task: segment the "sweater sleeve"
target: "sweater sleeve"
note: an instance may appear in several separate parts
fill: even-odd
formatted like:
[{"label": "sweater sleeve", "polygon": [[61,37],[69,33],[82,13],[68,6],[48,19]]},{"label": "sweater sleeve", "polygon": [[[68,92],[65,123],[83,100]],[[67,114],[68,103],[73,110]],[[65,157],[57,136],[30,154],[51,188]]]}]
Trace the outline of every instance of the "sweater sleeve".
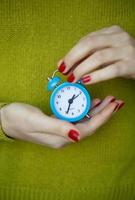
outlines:
[{"label": "sweater sleeve", "polygon": [[[3,128],[2,130],[2,125],[0,120],[0,141],[7,141],[11,142],[15,139],[13,139],[5,134]],[[8,104],[9,103],[4,102],[0,102],[0,109],[4,106]]]}]

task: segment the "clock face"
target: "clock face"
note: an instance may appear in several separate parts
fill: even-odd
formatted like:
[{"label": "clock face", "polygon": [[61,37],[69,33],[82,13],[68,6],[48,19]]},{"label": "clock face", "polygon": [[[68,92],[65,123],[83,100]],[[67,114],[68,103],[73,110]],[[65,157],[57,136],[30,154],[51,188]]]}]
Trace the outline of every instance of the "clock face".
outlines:
[{"label": "clock face", "polygon": [[63,119],[65,119],[69,121],[77,121],[81,119],[86,115],[90,108],[90,99],[89,95],[87,91],[84,87],[79,84],[73,83],[63,83],[62,85],[58,86],[55,90],[52,95],[51,102],[52,102],[51,106],[52,110],[57,117]]}]

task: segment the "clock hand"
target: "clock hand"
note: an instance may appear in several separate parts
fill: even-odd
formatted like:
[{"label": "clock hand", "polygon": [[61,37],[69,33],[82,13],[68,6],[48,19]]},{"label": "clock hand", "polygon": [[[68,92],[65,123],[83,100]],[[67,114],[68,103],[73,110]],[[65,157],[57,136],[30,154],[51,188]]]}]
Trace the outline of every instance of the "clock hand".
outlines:
[{"label": "clock hand", "polygon": [[66,112],[68,115],[68,113],[70,109],[71,103],[70,105],[69,103],[68,108]]},{"label": "clock hand", "polygon": [[68,115],[68,113],[70,109],[70,107],[73,102],[73,100],[75,96],[75,94],[74,94],[71,99],[68,100],[69,106],[68,104],[68,108],[66,112]]},{"label": "clock hand", "polygon": [[68,103],[71,104],[73,103],[73,100],[75,96],[75,94],[74,94],[71,99],[68,100]]},{"label": "clock hand", "polygon": [[72,101],[75,97],[75,93],[70,100],[69,98],[69,101]]},{"label": "clock hand", "polygon": [[77,98],[81,93],[81,91],[76,97],[75,94],[72,96],[72,98],[68,100],[69,105],[67,110],[66,112],[68,115],[68,113],[70,109],[70,107],[73,102],[73,100]]},{"label": "clock hand", "polygon": [[73,98],[73,100],[77,98],[81,93],[78,94],[78,95]]}]

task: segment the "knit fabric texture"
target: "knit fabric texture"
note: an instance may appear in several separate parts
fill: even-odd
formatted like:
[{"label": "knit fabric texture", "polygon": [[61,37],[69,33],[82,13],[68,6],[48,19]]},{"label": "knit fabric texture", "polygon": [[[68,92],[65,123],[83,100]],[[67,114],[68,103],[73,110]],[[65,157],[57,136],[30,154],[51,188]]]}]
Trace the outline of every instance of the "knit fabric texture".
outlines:
[{"label": "knit fabric texture", "polygon": [[[77,143],[73,143],[61,149],[53,149],[42,145],[42,146],[23,141],[6,139],[6,136],[2,130],[0,132],[0,200],[89,200],[135,200],[135,119],[134,115],[135,111],[135,81],[127,79],[116,79],[86,87],[91,93],[92,98],[98,97],[103,98],[108,95],[112,95],[125,101],[125,106],[104,126],[94,134]],[[0,0],[0,102],[22,102],[30,104],[39,108],[44,112],[49,115],[51,114],[49,100],[51,93],[47,91],[47,84],[46,77],[50,76],[57,66],[57,62],[75,45],[80,38],[93,31],[116,24],[119,25],[133,36],[135,36],[135,2],[132,0],[83,0],[36,0]],[[65,76],[60,75],[63,80],[65,80]]]}]

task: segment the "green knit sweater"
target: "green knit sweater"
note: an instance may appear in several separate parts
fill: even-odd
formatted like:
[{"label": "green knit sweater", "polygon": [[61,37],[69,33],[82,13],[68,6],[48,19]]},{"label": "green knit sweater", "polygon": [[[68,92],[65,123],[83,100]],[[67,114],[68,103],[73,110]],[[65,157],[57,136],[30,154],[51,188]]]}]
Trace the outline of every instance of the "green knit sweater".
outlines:
[{"label": "green knit sweater", "polygon": [[[93,135],[83,140],[76,144],[69,145],[64,148],[56,150],[47,147],[8,138],[4,134],[1,129],[0,138],[0,200],[102,200],[135,200],[135,108],[134,104],[135,100],[135,84],[134,80],[114,79],[103,83],[99,83],[88,87],[93,97],[98,97],[102,98],[110,94],[125,100],[126,104],[124,108],[120,111],[102,128]],[[80,38],[92,31],[115,24],[119,24],[132,35],[135,36],[135,5],[134,0],[52,0],[0,0],[0,102],[3,107],[3,103],[18,102],[24,102],[38,107],[43,110],[46,114],[52,114],[49,105],[49,94],[45,88],[47,76],[51,75],[56,68],[56,64]]]}]

